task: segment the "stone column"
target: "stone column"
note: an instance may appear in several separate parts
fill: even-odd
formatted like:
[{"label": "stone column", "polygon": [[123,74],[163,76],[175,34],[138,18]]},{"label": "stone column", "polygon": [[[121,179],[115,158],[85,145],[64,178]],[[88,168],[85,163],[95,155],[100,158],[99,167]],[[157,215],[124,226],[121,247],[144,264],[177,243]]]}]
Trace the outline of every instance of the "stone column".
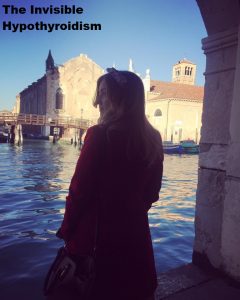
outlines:
[{"label": "stone column", "polygon": [[[230,125],[230,134],[231,138],[227,158],[226,172],[225,195],[222,230],[222,247],[221,251],[223,259],[223,267],[226,272],[237,280],[240,280],[240,207],[240,83],[240,43],[238,43],[237,59],[232,103]],[[238,41],[240,41],[240,27],[239,25],[238,34]]]},{"label": "stone column", "polygon": [[20,125],[19,123],[16,127],[15,139],[15,143],[18,143],[16,144],[21,145],[23,142],[22,127],[21,123]]},{"label": "stone column", "polygon": [[230,134],[229,130],[231,114],[231,109],[233,97],[234,82],[237,48],[237,28],[211,35],[203,40],[203,49],[206,56],[206,67],[205,78],[206,76],[204,103],[203,109],[200,147],[199,170],[195,223],[195,237],[193,257],[193,262],[201,265],[206,263],[218,268],[222,268],[223,258],[221,250],[223,232],[224,216],[224,211],[227,199],[225,192],[227,185],[226,177],[227,173],[227,153],[230,141]]},{"label": "stone column", "polygon": [[50,135],[50,126],[46,125],[45,125],[43,126],[42,127],[42,132],[43,136],[47,137],[48,136]]}]

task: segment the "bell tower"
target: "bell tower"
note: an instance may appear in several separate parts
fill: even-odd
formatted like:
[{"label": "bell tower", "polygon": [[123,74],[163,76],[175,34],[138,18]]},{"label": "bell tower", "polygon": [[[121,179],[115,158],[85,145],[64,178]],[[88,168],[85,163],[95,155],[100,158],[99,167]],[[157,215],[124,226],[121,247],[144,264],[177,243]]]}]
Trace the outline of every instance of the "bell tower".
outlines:
[{"label": "bell tower", "polygon": [[49,50],[49,52],[48,56],[46,60],[46,72],[54,69],[54,62],[51,52],[51,50]]},{"label": "bell tower", "polygon": [[181,59],[183,60],[178,61],[178,63],[173,66],[172,81],[173,82],[184,84],[193,85],[195,84],[196,68],[196,64],[195,64],[190,61],[186,59]]}]

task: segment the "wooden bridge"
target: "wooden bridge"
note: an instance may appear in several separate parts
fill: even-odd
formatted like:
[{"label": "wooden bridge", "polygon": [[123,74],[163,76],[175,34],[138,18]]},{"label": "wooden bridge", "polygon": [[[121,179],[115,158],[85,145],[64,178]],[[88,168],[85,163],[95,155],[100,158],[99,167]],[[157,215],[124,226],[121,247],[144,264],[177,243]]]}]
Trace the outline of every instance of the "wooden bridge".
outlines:
[{"label": "wooden bridge", "polygon": [[41,125],[58,127],[69,128],[83,129],[85,130],[94,125],[95,124],[94,122],[87,119],[74,118],[70,117],[65,117],[51,118],[44,115],[30,114],[0,114],[0,124],[4,123],[10,125]]},{"label": "wooden bridge", "polygon": [[8,134],[7,141],[13,143],[21,144],[23,139],[22,125],[26,125],[30,126],[34,125],[39,126],[49,126],[54,129],[52,129],[53,142],[55,142],[59,139],[63,137],[68,130],[72,128],[75,129],[73,135],[71,138],[71,143],[77,144],[79,142],[82,146],[82,138],[83,134],[87,129],[95,124],[94,122],[87,119],[67,117],[60,117],[54,118],[48,117],[44,115],[29,114],[0,113],[0,126],[3,125],[2,127],[7,129]]}]

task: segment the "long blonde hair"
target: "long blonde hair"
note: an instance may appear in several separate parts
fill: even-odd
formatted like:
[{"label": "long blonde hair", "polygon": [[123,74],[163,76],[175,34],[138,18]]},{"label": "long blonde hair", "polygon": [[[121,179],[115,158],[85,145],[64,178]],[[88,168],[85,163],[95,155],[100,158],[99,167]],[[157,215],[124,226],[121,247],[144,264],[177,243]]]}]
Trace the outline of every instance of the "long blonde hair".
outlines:
[{"label": "long blonde hair", "polygon": [[104,74],[98,79],[97,84],[96,95],[93,104],[96,107],[99,103],[99,87],[101,82],[105,80],[107,87],[107,97],[113,107],[104,114],[100,114],[99,123],[107,127],[107,131],[116,130],[127,130],[128,140],[126,147],[126,152],[129,159],[137,158],[147,163],[147,165],[151,165],[158,158],[163,159],[162,140],[159,132],[155,129],[154,129],[145,116],[145,102],[144,89],[142,81],[135,73],[127,71],[118,71],[114,69],[109,69],[109,73]]}]

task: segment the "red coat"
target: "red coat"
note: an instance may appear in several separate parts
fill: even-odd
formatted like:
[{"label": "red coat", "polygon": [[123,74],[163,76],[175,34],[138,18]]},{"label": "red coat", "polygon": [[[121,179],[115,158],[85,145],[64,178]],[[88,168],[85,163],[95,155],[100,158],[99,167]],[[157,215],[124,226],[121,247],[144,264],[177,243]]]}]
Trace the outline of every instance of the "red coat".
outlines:
[{"label": "red coat", "polygon": [[99,217],[97,251],[97,294],[96,299],[122,299],[141,299],[153,293],[157,285],[155,266],[147,212],[153,202],[158,200],[161,184],[163,167],[162,162],[162,155],[150,168],[135,162],[129,162],[126,155],[127,131],[125,135],[116,133],[107,140],[106,135],[106,129],[99,125],[89,128],[70,186],[64,218],[60,232],[66,242],[69,251],[73,254],[87,254],[92,253],[95,238],[96,220],[97,210]]}]

